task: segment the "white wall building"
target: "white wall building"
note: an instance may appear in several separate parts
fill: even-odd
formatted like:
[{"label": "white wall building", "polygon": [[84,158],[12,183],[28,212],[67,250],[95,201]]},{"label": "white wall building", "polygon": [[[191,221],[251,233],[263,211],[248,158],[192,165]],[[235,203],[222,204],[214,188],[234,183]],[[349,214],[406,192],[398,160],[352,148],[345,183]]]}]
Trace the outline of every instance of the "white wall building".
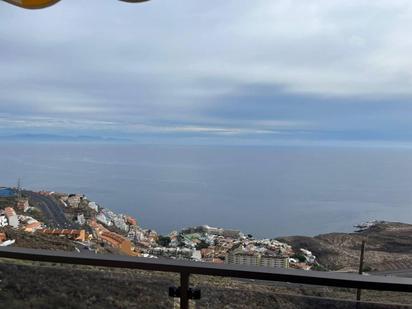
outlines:
[{"label": "white wall building", "polygon": [[78,224],[83,225],[87,222],[86,221],[84,215],[85,214],[78,214],[77,216],[77,220]]},{"label": "white wall building", "polygon": [[289,268],[289,258],[287,257],[276,256],[266,255],[262,255],[260,258],[260,266],[269,267],[285,268]]},{"label": "white wall building", "polygon": [[6,207],[5,210],[5,212],[8,222],[9,225],[15,228],[18,228],[19,224],[19,221],[17,216],[13,208],[11,207]]},{"label": "white wall building", "polygon": [[128,226],[122,217],[115,217],[114,219],[113,217],[113,222],[116,227],[126,232],[129,231],[129,224]]},{"label": "white wall building", "polygon": [[3,227],[8,226],[8,221],[6,217],[7,216],[1,215],[0,218],[0,227]]},{"label": "white wall building", "polygon": [[88,207],[97,212],[99,211],[99,208],[96,202],[89,202],[88,205]]},{"label": "white wall building", "polygon": [[108,226],[112,226],[113,224],[111,220],[107,218],[105,214],[101,213],[100,213],[96,215],[96,220]]},{"label": "white wall building", "polygon": [[263,248],[257,248],[254,250],[249,250],[242,247],[244,246],[240,246],[228,251],[226,255],[225,262],[226,264],[230,264],[247,265],[256,266],[285,268],[289,268],[289,258],[285,256],[282,256],[274,254],[269,254],[270,251]]},{"label": "white wall building", "polygon": [[237,253],[235,254],[228,254],[227,260],[227,264],[250,265],[253,266],[259,266],[259,256],[252,253]]},{"label": "white wall building", "polygon": [[67,200],[67,204],[71,207],[76,208],[78,208],[81,201],[81,198],[82,196],[78,194],[70,194]]}]

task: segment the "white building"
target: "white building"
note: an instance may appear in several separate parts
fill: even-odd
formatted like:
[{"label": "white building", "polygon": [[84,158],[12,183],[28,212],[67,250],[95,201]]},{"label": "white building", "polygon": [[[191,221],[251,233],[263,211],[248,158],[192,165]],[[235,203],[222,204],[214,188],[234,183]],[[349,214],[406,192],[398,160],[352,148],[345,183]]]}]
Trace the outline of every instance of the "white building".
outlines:
[{"label": "white building", "polygon": [[182,234],[206,233],[213,235],[217,235],[232,238],[239,238],[241,234],[240,231],[236,230],[226,229],[221,228],[211,227],[207,225],[201,225],[203,226],[190,227],[182,230]]},{"label": "white building", "polygon": [[89,202],[88,205],[88,207],[97,212],[99,211],[99,208],[96,202]]},{"label": "white building", "polygon": [[248,265],[255,266],[259,266],[260,262],[259,261],[259,255],[256,255],[252,253],[241,252],[243,253],[229,254],[228,255],[226,259],[228,265],[229,264]]},{"label": "white building", "polygon": [[105,214],[101,213],[100,213],[96,215],[96,220],[108,226],[112,226],[113,224],[111,220],[107,218]]},{"label": "white building", "polygon": [[186,248],[172,248],[160,247],[156,247],[154,248],[149,248],[149,253],[155,256],[164,256],[172,258],[181,259],[192,259],[193,255],[193,250]]},{"label": "white building", "polygon": [[16,213],[12,207],[6,207],[5,210],[5,212],[8,222],[9,225],[15,228],[18,228],[19,226],[19,221],[17,216]]},{"label": "white building", "polygon": [[278,256],[268,255],[261,255],[260,258],[260,266],[269,267],[285,268],[289,268],[289,258],[287,257]]},{"label": "white building", "polygon": [[84,215],[85,214],[78,214],[77,216],[77,220],[78,224],[83,225],[87,222],[86,221]]},{"label": "white building", "polygon": [[127,225],[125,221],[122,217],[118,216],[112,219],[115,226],[120,229],[126,232],[130,231],[129,230],[129,225]]},{"label": "white building", "polygon": [[0,218],[0,227],[3,227],[8,226],[8,221],[6,217],[7,216],[1,215]]},{"label": "white building", "polygon": [[202,257],[201,252],[200,250],[193,250],[192,253],[192,257],[191,257],[192,259],[197,261],[201,261]]},{"label": "white building", "polygon": [[13,240],[7,240],[1,243],[0,246],[5,247],[5,246],[9,246],[15,243],[15,242],[14,238]]},{"label": "white building", "polygon": [[67,205],[68,203],[69,207],[78,208],[81,201],[82,196],[78,194],[70,194],[67,200]]},{"label": "white building", "polygon": [[254,266],[272,267],[285,268],[289,268],[289,258],[285,256],[281,256],[263,248],[256,248],[253,250],[244,248],[240,245],[228,251],[226,255],[225,262],[227,264],[249,265]]},{"label": "white building", "polygon": [[139,227],[135,226],[131,226],[129,229],[127,237],[129,239],[136,242],[140,242],[145,240],[145,236],[144,233]]},{"label": "white building", "polygon": [[301,248],[300,250],[303,254],[305,256],[306,260],[309,263],[313,263],[311,264],[315,263],[316,259],[316,256],[313,255],[311,251]]}]

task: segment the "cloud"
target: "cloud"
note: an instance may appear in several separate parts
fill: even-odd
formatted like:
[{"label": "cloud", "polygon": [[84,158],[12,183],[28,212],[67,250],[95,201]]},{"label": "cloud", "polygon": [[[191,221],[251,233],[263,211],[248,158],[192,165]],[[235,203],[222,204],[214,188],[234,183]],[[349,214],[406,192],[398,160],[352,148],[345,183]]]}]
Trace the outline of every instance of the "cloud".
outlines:
[{"label": "cloud", "polygon": [[213,0],[205,2],[181,1],[154,1],[135,5],[113,1],[88,0],[70,0],[44,10],[34,11],[22,10],[0,2],[0,111],[6,115],[0,121],[1,130],[70,130],[118,135],[180,135],[241,136],[257,138],[307,138],[350,137],[355,139],[369,132],[383,136],[386,129],[394,139],[410,127],[408,120],[412,110],[408,107],[412,92],[412,61],[410,55],[412,40],[409,33],[412,23],[412,4],[408,1],[373,1],[359,0],[339,1],[317,0],[308,2],[295,0],[263,1]]},{"label": "cloud", "polygon": [[31,133],[48,133],[51,129],[55,133],[64,133],[68,134],[80,129],[83,132],[104,132],[112,136],[117,136],[156,135],[177,135],[181,134],[190,135],[194,135],[198,134],[203,135],[219,136],[242,135],[250,135],[281,134],[288,131],[296,126],[300,127],[300,123],[290,123],[283,121],[273,121],[275,120],[250,122],[247,126],[240,127],[236,127],[236,121],[224,124],[216,120],[213,125],[209,124],[204,124],[190,125],[182,123],[168,124],[163,123],[155,124],[147,124],[143,122],[126,122],[102,121],[81,119],[40,117],[18,117],[5,114],[0,114],[0,130],[8,132],[24,132],[29,128]]}]

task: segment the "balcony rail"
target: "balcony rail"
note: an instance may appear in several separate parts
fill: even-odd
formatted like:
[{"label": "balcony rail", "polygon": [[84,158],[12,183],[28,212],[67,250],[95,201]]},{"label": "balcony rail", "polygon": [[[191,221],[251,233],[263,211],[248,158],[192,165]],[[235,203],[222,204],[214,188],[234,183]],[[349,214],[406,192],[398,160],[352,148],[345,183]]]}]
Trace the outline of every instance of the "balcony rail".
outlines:
[{"label": "balcony rail", "polygon": [[180,307],[184,309],[188,308],[189,299],[194,293],[189,287],[189,278],[191,274],[261,280],[325,286],[359,289],[404,292],[412,292],[412,279],[394,277],[372,276],[363,276],[355,274],[331,272],[320,272],[299,270],[238,265],[229,265],[213,264],[181,260],[165,259],[156,259],[115,255],[104,255],[84,252],[84,253],[30,249],[22,248],[0,247],[0,257],[5,258],[36,261],[118,268],[123,268],[178,273],[180,274],[180,286],[177,290],[180,298]]}]

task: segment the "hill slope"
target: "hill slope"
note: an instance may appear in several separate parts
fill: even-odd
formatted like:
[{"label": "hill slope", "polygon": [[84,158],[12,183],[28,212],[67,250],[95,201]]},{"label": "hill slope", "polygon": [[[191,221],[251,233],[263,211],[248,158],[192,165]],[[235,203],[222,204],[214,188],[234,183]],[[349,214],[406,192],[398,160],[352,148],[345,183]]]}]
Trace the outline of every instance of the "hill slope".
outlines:
[{"label": "hill slope", "polygon": [[359,259],[361,243],[364,238],[367,241],[366,246],[365,263],[366,269],[382,271],[387,270],[412,268],[412,225],[403,223],[393,222],[383,222],[375,225],[364,231],[357,233],[331,233],[319,235],[314,237],[298,236],[281,237],[277,239],[291,245],[295,248],[304,248],[313,252],[317,257],[319,262],[324,266],[331,270],[356,270],[359,264]]}]

